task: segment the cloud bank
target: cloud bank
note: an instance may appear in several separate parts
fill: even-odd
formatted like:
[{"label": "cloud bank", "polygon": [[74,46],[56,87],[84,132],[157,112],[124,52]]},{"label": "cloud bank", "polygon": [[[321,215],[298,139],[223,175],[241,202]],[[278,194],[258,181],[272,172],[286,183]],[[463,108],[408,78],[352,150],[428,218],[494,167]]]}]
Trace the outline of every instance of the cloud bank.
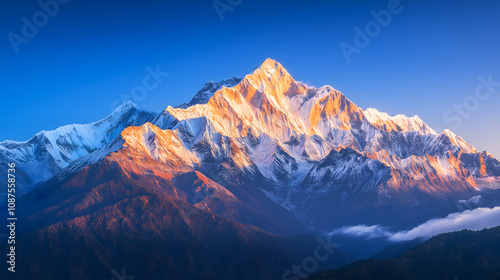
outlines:
[{"label": "cloud bank", "polygon": [[412,229],[406,231],[392,232],[386,227],[375,225],[370,226],[362,225],[342,227],[331,232],[330,235],[336,235],[340,234],[358,237],[363,237],[368,239],[377,238],[387,238],[388,240],[396,242],[412,240],[418,238],[428,238],[443,233],[464,230],[464,229],[477,230],[494,227],[500,225],[500,206],[493,208],[478,208],[458,213],[453,213],[444,218],[430,220]]}]

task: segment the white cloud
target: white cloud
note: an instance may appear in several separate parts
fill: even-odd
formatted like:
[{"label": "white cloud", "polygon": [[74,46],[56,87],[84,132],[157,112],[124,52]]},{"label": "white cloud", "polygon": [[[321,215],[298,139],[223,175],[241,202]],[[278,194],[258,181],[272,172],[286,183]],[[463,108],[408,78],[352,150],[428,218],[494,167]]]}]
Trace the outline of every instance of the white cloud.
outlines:
[{"label": "white cloud", "polygon": [[444,218],[431,220],[406,232],[399,232],[393,235],[390,239],[394,241],[400,241],[411,240],[420,237],[431,237],[441,233],[457,231],[465,229],[476,230],[481,230],[481,229],[494,227],[500,225],[500,207],[493,208],[478,208],[473,210],[469,210],[459,213],[453,213]]},{"label": "white cloud", "polygon": [[393,234],[385,227],[378,225],[369,226],[365,225],[359,225],[355,226],[348,226],[342,227],[331,232],[330,234],[333,235],[343,234],[344,235],[359,237],[364,237],[368,239],[377,238],[390,238]]},{"label": "white cloud", "polygon": [[479,208],[458,213],[453,213],[444,218],[430,220],[410,230],[397,232],[390,232],[387,227],[377,225],[370,226],[362,225],[344,227],[337,229],[331,232],[332,235],[341,234],[359,237],[364,237],[369,239],[374,238],[385,238],[395,242],[412,240],[416,238],[429,238],[436,235],[447,232],[459,231],[464,229],[477,230],[494,227],[500,225],[500,206],[493,208]]}]

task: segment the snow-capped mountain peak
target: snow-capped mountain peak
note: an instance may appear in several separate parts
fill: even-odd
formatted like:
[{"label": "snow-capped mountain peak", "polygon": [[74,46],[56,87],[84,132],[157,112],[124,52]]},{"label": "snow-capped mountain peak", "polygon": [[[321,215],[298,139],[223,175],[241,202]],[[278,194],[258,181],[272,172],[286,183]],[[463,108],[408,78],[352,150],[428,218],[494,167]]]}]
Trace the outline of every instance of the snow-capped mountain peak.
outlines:
[{"label": "snow-capped mountain peak", "polygon": [[148,121],[152,120],[157,114],[139,109],[134,103],[128,101],[119,106],[110,114],[105,118],[99,121],[88,124],[75,124],[63,126],[51,131],[41,131],[29,140],[24,142],[6,141],[0,143],[0,158],[6,162],[14,162],[18,168],[22,171],[18,177],[18,185],[23,191],[27,191],[34,186],[39,183],[49,179],[76,160],[100,149],[120,135],[121,131],[126,128],[133,125],[141,125]]},{"label": "snow-capped mountain peak", "polygon": [[466,152],[469,153],[478,153],[478,151],[472,145],[468,143],[459,136],[454,133],[450,130],[448,129],[444,129],[442,133],[442,135],[444,135],[448,137],[450,139],[451,143],[457,146],[458,146]]},{"label": "snow-capped mountain peak", "polygon": [[181,105],[177,106],[177,108],[182,108],[184,109],[197,104],[206,104],[216,91],[220,90],[223,86],[229,88],[234,86],[241,82],[242,78],[232,77],[232,78],[218,82],[212,81],[207,82],[201,90],[193,97],[189,103],[185,103]]}]

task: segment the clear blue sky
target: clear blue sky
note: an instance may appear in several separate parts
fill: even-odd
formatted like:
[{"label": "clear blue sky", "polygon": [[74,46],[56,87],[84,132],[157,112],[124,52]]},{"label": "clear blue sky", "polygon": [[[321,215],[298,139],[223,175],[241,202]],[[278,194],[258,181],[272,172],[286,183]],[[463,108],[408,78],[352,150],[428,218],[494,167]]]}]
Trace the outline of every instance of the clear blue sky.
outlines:
[{"label": "clear blue sky", "polygon": [[[282,63],[296,79],[318,87],[329,83],[362,108],[373,107],[391,114],[418,115],[436,129],[450,128],[479,149],[489,151],[500,159],[500,106],[500,86],[488,97],[475,103],[473,97],[481,76],[500,82],[500,1],[446,1],[400,0],[400,9],[370,42],[347,62],[339,46],[343,42],[354,46],[355,27],[365,28],[373,18],[370,12],[386,9],[389,1],[270,1],[244,0],[223,15],[222,22],[213,5],[213,0],[193,1],[108,1],[70,0],[67,4],[59,6],[59,10],[26,44],[20,43],[16,54],[7,35],[11,32],[22,36],[23,16],[31,22],[41,8],[36,1],[5,0],[0,4],[1,34],[0,47],[1,67],[0,140],[26,140],[39,131],[54,129],[61,125],[96,121],[110,113],[111,104],[123,94],[129,94],[134,87],[140,85],[147,72],[146,67],[159,65],[161,71],[170,73],[144,100],[134,100],[140,107],[156,111],[188,101],[209,80],[219,80],[248,73],[266,58],[271,57]],[[446,121],[443,115],[456,104],[465,103],[474,110],[457,124],[457,113],[451,111],[447,117],[456,119]],[[238,3],[236,0],[219,0],[223,3]]]}]

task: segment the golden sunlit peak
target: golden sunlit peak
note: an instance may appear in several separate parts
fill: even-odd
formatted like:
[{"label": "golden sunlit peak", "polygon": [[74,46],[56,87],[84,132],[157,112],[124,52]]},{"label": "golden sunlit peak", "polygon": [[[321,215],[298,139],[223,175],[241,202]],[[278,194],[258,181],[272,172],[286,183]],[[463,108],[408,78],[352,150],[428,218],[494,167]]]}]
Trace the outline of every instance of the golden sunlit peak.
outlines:
[{"label": "golden sunlit peak", "polygon": [[443,134],[444,134],[448,136],[455,137],[456,135],[456,134],[452,132],[452,131],[448,129],[444,129],[442,133]]},{"label": "golden sunlit peak", "polygon": [[273,67],[276,68],[280,66],[281,66],[280,63],[273,59],[269,58],[268,58],[262,63],[260,68],[265,67],[265,68],[269,68]]},{"label": "golden sunlit peak", "polygon": [[280,63],[273,59],[268,58],[257,68],[251,73],[245,76],[244,80],[256,88],[261,89],[280,87],[280,86],[286,85],[286,87],[295,82],[293,78],[288,72]]},{"label": "golden sunlit peak", "polygon": [[276,60],[269,58],[268,58],[252,73],[259,71],[266,74],[267,76],[271,76],[275,74],[275,73],[279,73],[281,76],[285,75],[289,75],[285,68],[278,62]]}]

